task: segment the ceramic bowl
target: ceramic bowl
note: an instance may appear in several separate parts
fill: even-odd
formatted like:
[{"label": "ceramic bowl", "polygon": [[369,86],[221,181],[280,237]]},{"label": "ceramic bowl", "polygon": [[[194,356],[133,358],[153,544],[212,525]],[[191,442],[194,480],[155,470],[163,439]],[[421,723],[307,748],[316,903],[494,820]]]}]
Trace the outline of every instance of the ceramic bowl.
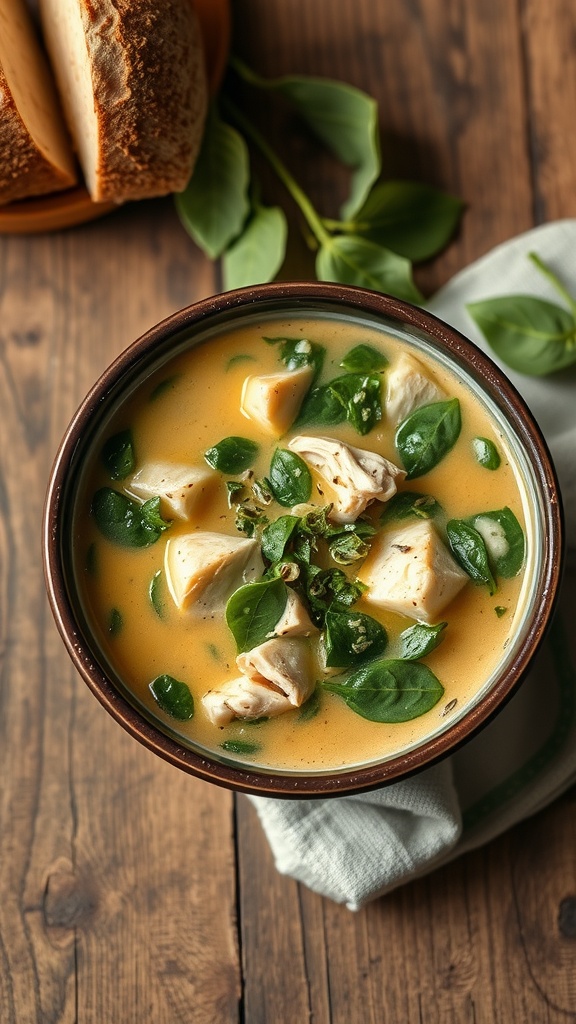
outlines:
[{"label": "ceramic bowl", "polygon": [[[257,794],[282,797],[336,796],[367,790],[399,780],[447,756],[488,721],[517,689],[531,662],[550,621],[561,573],[562,553],[562,516],[557,481],[546,445],[526,405],[505,376],[475,345],[433,315],[399,300],[370,291],[322,283],[280,283],[244,289],[208,298],[172,315],[127,348],[102,375],[82,403],[65,433],[52,470],[46,502],[43,542],[46,584],[57,626],[76,668],[105,709],[135,738],[175,766],[217,785]],[[375,326],[409,340],[453,371],[476,392],[505,435],[524,485],[530,522],[531,547],[526,580],[527,594],[521,619],[496,672],[460,712],[438,720],[432,735],[390,757],[342,769],[299,772],[252,767],[229,754],[217,755],[188,742],[134,699],[102,654],[82,607],[73,568],[72,523],[80,470],[104,421],[130,391],[172,356],[218,332],[248,322],[289,315],[342,318]]]}]

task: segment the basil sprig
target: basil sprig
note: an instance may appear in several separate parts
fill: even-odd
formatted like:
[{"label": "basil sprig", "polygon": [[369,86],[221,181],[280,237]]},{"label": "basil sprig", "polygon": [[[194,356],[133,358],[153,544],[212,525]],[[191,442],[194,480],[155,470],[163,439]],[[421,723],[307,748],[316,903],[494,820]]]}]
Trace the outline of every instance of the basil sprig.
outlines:
[{"label": "basil sprig", "polygon": [[192,694],[187,684],[167,674],[161,674],[148,685],[152,695],[162,710],[171,717],[181,721],[190,720],[194,714],[194,702]]},{"label": "basil sprig", "polygon": [[439,464],[452,448],[460,435],[461,427],[460,402],[455,398],[449,400],[428,404],[417,409],[400,424],[396,433],[396,445],[409,480],[425,474]]},{"label": "basil sprig", "polygon": [[429,186],[413,182],[379,181],[381,167],[377,104],[371,96],[343,82],[297,75],[265,80],[233,57],[231,67],[250,87],[280,96],[290,104],[311,133],[342,163],[351,169],[350,190],[337,219],[323,218],[282,160],[245,111],[236,104],[237,81],[230,75],[219,95],[219,112],[214,105],[206,122],[201,151],[189,187],[175,199],[182,224],[211,259],[222,256],[225,288],[233,288],[274,279],[283,261],[288,237],[286,217],[279,207],[266,207],[256,196],[250,181],[249,143],[258,150],[279,177],[299,209],[317,251],[316,272],[319,279],[359,285],[393,294],[417,303],[423,299],[413,282],[411,261],[427,259],[446,245],[457,225],[463,204]]},{"label": "basil sprig", "polygon": [[112,480],[123,480],[135,470],[136,462],[132,433],[129,428],[112,436],[104,443],[101,454],[102,460]]},{"label": "basil sprig", "polygon": [[224,473],[238,474],[249,468],[257,457],[259,450],[259,445],[250,439],[239,436],[230,436],[223,439],[213,446],[204,453],[204,460],[214,469]]},{"label": "basil sprig", "polygon": [[393,659],[372,662],[360,668],[342,681],[328,680],[322,684],[325,689],[342,697],[350,709],[369,721],[385,723],[397,723],[409,721],[422,716],[436,705],[444,693],[444,687],[428,667],[418,662]]},{"label": "basil sprig", "polygon": [[467,310],[496,354],[506,365],[523,374],[539,376],[547,375],[573,365],[576,361],[576,300],[571,296],[558,278],[536,253],[530,253],[529,258],[535,266],[550,282],[566,303],[567,308],[533,296],[520,294],[496,297],[468,304]]},{"label": "basil sprig", "polygon": [[170,526],[170,522],[163,520],[160,511],[160,497],[154,497],[141,504],[113,489],[104,486],[96,492],[92,501],[91,512],[100,531],[106,539],[116,544],[127,547],[146,547],[156,542],[164,531]]},{"label": "basil sprig", "polygon": [[226,608],[226,621],[235,639],[238,653],[246,652],[261,644],[273,636],[275,627],[283,615],[288,597],[288,590],[282,579],[277,578],[244,585],[234,592],[228,601]]}]

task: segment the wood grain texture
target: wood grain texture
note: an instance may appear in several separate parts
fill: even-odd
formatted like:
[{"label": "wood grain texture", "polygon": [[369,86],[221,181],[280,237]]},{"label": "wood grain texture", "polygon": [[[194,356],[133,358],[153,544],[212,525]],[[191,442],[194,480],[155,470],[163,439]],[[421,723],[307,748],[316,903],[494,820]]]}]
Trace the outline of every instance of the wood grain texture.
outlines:
[{"label": "wood grain texture", "polygon": [[[215,272],[181,231],[167,200],[124,209],[97,223],[53,236],[0,239],[0,772],[0,1024],[563,1024],[576,1018],[576,893],[574,793],[477,851],[353,914],[279,875],[249,801],[186,777],[142,748],[107,716],[74,673],[52,623],[42,585],[39,532],[43,494],[51,460],[67,420],[91,383],[121,349],[164,315],[218,288]],[[576,22],[569,0],[390,0],[384,5],[365,0],[237,0],[235,49],[264,75],[298,71],[344,79],[370,91],[379,100],[385,175],[433,183],[463,197],[469,203],[459,235],[442,256],[418,272],[419,283],[429,293],[472,259],[537,221],[574,214],[576,163],[573,120],[576,70],[571,52]],[[243,99],[326,215],[336,210],[348,180],[302,131],[290,114],[245,93]],[[263,165],[255,159],[267,198],[288,202]],[[310,272],[303,247],[296,247],[285,273]]]}]

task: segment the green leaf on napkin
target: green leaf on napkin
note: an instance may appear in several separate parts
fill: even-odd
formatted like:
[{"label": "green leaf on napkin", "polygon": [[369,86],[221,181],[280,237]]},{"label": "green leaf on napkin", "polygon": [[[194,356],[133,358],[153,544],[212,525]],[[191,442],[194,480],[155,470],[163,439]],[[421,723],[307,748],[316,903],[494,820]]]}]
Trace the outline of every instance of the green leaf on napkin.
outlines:
[{"label": "green leaf on napkin", "polygon": [[530,295],[515,295],[503,296],[467,304],[466,308],[496,354],[505,364],[517,371],[528,375],[543,376],[563,369],[576,363],[576,302],[556,276],[535,253],[530,253],[529,258],[565,300],[569,309]]}]

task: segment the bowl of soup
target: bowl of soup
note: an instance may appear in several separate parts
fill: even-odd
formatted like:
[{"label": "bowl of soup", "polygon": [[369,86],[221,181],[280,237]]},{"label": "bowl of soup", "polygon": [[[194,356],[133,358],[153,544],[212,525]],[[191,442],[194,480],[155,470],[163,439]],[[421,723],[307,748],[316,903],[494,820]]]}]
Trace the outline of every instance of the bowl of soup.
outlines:
[{"label": "bowl of soup", "polygon": [[66,432],[52,469],[43,530],[47,589],[58,628],[78,670],[101,703],[131,735],[174,765],[213,783],[253,793],[289,797],[327,796],[356,792],[390,783],[445,757],[489,720],[517,688],[547,628],[559,583],[562,547],[560,497],[552,464],[538,427],[510,382],[479,349],[437,318],[411,305],[374,292],[323,283],[264,285],[211,297],[173,315],[128,347],[90,390]]}]

